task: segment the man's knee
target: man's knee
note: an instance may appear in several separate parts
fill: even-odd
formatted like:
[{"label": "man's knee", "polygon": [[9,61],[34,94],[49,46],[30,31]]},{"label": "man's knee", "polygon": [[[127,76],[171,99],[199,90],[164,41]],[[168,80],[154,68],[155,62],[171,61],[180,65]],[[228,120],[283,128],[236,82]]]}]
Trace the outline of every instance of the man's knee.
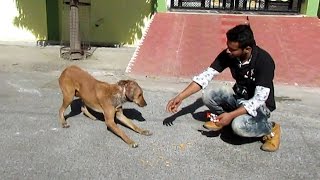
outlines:
[{"label": "man's knee", "polygon": [[214,94],[213,90],[206,90],[204,91],[203,92],[202,96],[202,100],[204,104],[204,105],[209,106],[212,104],[213,98],[214,97],[213,92]]},{"label": "man's knee", "polygon": [[243,115],[238,117],[233,120],[231,126],[234,133],[242,137],[260,137],[267,134],[271,131],[267,121],[265,122],[262,120],[261,119],[259,123],[252,120],[249,116],[250,115]]},{"label": "man's knee", "polygon": [[246,126],[243,120],[241,119],[237,119],[237,118],[233,120],[231,124],[232,129],[235,134],[242,137],[246,137],[247,135]]}]

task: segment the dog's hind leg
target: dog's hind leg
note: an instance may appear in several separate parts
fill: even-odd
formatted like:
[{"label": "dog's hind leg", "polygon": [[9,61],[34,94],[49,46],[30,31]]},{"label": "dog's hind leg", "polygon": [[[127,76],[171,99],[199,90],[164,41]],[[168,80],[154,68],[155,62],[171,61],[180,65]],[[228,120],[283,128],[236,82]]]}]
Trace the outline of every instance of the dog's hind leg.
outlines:
[{"label": "dog's hind leg", "polygon": [[96,120],[96,116],[95,118],[88,110],[87,107],[83,104],[82,108],[81,106],[81,111],[87,116],[91,119],[94,120]]},{"label": "dog's hind leg", "polygon": [[132,121],[132,120],[127,118],[123,113],[122,107],[121,109],[120,107],[116,113],[117,120],[118,118],[122,123],[136,132],[140,133],[140,134],[148,136],[153,135],[151,134],[153,133],[148,130],[144,130],[135,125]]}]

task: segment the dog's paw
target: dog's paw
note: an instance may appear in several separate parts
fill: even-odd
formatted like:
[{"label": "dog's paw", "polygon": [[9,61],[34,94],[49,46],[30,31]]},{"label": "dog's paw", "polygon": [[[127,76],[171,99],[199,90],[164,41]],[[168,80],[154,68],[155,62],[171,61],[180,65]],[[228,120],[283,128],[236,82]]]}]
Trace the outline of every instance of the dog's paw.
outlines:
[{"label": "dog's paw", "polygon": [[143,130],[141,134],[143,135],[150,136],[153,134],[153,133],[148,130]]},{"label": "dog's paw", "polygon": [[65,128],[69,128],[71,126],[69,124],[65,123],[61,125],[63,126],[61,127]]},{"label": "dog's paw", "polygon": [[133,148],[137,148],[138,146],[138,144],[134,142],[135,143],[131,143],[130,146]]}]

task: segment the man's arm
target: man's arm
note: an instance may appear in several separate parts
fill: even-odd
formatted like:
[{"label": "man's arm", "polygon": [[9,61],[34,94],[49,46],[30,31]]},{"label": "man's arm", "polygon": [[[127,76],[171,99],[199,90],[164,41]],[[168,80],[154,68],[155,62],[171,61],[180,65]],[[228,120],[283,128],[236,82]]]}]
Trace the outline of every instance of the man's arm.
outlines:
[{"label": "man's arm", "polygon": [[201,86],[195,82],[193,80],[184,90],[177,95],[177,97],[178,97],[182,100],[183,100],[195,93],[199,91],[200,89],[201,91]]},{"label": "man's arm", "polygon": [[243,103],[243,105],[247,112],[252,116],[256,116],[257,114],[256,110],[264,104],[268,98],[270,93],[270,88],[265,87],[261,86],[257,86],[255,89],[255,92],[253,97],[247,101]]},{"label": "man's arm", "polygon": [[197,92],[200,90],[201,90],[201,86],[197,84],[197,83],[193,81],[181,92],[175,97],[169,101],[166,107],[166,109],[168,112],[175,113],[178,111],[178,108],[184,99]]},{"label": "man's arm", "polygon": [[202,89],[203,89],[208,85],[209,81],[213,79],[213,77],[219,74],[219,72],[210,67],[205,70],[205,71],[198,75],[193,78],[193,82],[192,82],[181,92],[175,97],[169,101],[166,107],[166,109],[167,111],[172,113],[173,112],[175,113],[183,100]]},{"label": "man's arm", "polygon": [[219,119],[219,122],[215,123],[218,125],[225,126],[231,123],[233,119],[241,115],[245,114],[249,114],[252,116],[256,116],[257,114],[256,110],[264,104],[267,99],[269,95],[270,89],[265,87],[259,86],[257,86],[255,90],[255,93],[253,97],[247,101],[242,104],[242,106],[241,106],[235,110],[227,113],[224,113],[218,116],[217,119]]},{"label": "man's arm", "polygon": [[235,118],[241,115],[246,114],[247,114],[247,110],[243,107],[245,106],[240,106],[240,107],[233,111],[220,114],[217,118],[219,121],[215,123],[220,126],[225,126],[230,124],[234,118]]}]

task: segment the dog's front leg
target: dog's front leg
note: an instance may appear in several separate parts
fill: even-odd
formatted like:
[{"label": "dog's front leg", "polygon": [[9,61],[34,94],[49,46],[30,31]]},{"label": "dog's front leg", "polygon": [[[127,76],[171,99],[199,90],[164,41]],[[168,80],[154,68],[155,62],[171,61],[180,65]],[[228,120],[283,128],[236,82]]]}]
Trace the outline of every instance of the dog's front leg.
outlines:
[{"label": "dog's front leg", "polygon": [[122,108],[119,108],[116,113],[117,120],[118,118],[122,123],[136,132],[140,133],[140,134],[148,136],[152,135],[152,131],[151,133],[149,130],[144,130],[135,125],[132,121],[132,120],[127,118],[123,113],[123,112]]},{"label": "dog's front leg", "polygon": [[88,117],[93,120],[96,120],[96,117],[95,117],[90,113],[84,103],[82,107],[81,106],[81,111]]},{"label": "dog's front leg", "polygon": [[104,114],[105,122],[108,128],[110,128],[114,133],[120,137],[128,144],[132,147],[134,148],[138,147],[138,144],[136,143],[127,136],[116,124],[114,120],[115,116],[115,112],[116,113],[114,108],[110,106],[111,107],[105,108],[104,109]]}]

